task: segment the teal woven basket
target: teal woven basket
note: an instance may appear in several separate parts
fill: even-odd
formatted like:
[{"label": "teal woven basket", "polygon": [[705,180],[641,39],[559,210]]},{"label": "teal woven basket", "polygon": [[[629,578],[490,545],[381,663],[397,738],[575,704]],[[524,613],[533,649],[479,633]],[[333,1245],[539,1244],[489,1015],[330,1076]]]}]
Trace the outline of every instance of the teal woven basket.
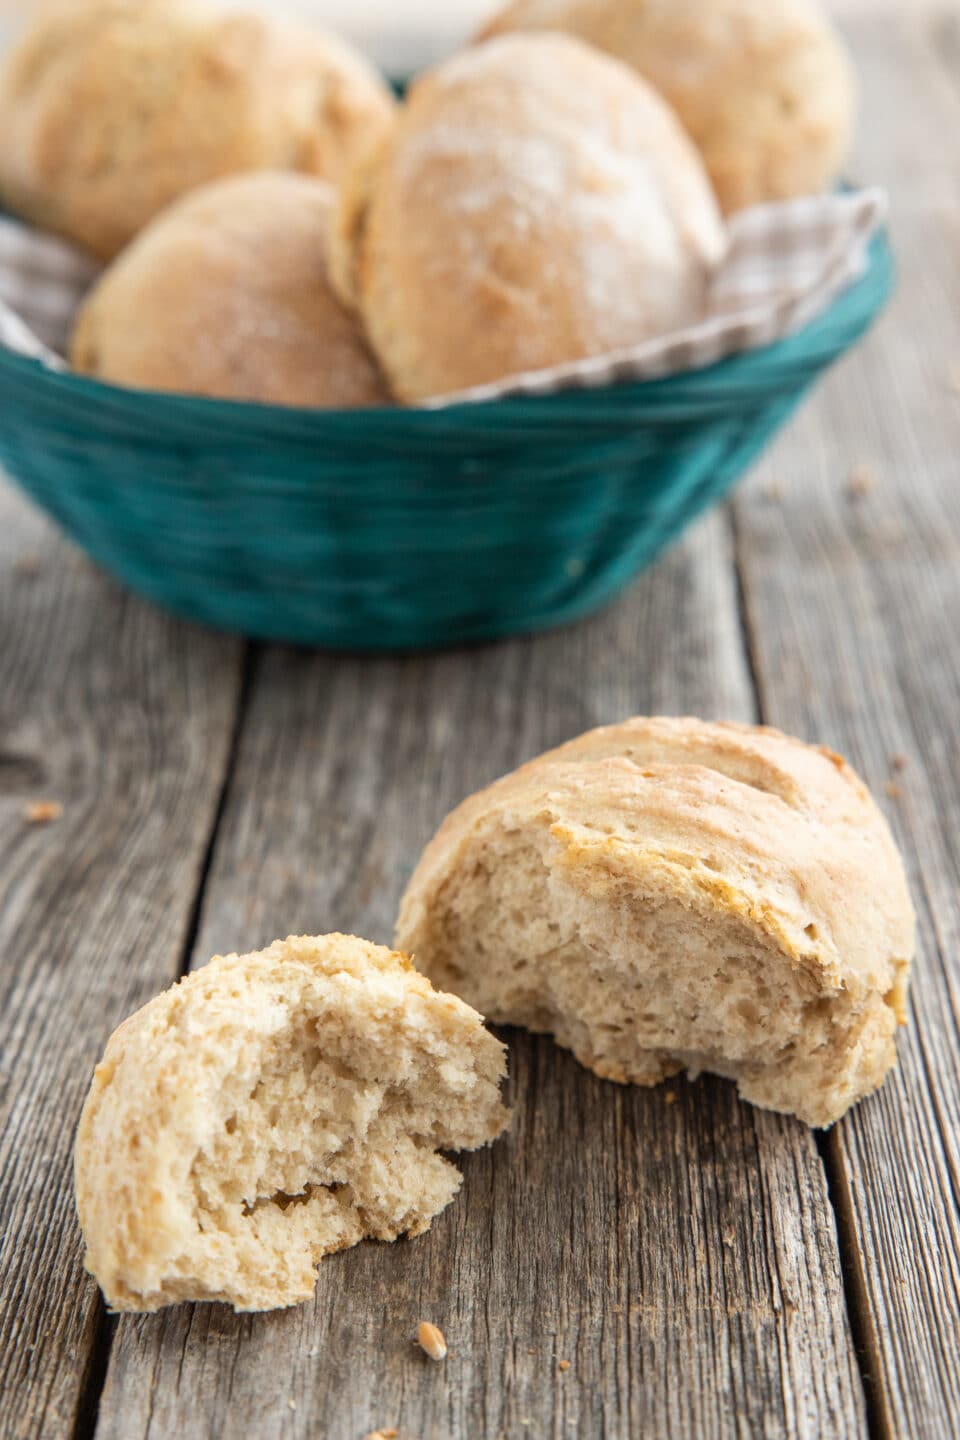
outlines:
[{"label": "teal woven basket", "polygon": [[704,509],[726,493],[792,411],[815,378],[863,334],[891,294],[894,265],[885,235],[873,241],[868,271],[824,315],[777,345],[669,379],[532,398],[516,398],[434,411],[316,412],[131,392],[56,373],[0,347],[0,463],[93,559],[141,594],[184,617],[251,636],[318,646],[372,650],[417,648],[488,639],[563,624],[608,602]]}]

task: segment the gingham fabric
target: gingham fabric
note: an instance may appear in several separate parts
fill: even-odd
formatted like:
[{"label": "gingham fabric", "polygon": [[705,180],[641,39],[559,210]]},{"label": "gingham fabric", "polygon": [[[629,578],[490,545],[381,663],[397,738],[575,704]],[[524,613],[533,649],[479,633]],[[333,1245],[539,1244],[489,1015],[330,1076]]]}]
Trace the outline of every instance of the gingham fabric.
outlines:
[{"label": "gingham fabric", "polygon": [[[430,406],[602,386],[625,381],[658,378],[702,367],[734,354],[767,346],[808,324],[865,271],[869,243],[886,216],[887,199],[881,190],[865,189],[752,208],[730,218],[728,258],[713,276],[704,317],[695,325],[623,351],[520,376],[431,401]],[[0,343],[61,370],[71,324],[81,298],[96,276],[96,267],[69,244],[0,217]]]},{"label": "gingham fabric", "polygon": [[0,342],[17,351],[43,360],[55,368],[63,368],[58,356],[65,354],[74,316],[80,301],[98,274],[97,266],[75,248],[54,237],[28,228],[15,221],[0,216]]}]

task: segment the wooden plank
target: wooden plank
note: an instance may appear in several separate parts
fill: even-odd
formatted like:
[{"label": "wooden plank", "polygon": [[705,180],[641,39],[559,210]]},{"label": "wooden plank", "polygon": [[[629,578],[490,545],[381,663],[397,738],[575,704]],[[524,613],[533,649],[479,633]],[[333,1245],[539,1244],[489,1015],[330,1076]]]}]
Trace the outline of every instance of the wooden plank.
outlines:
[{"label": "wooden plank", "polygon": [[[712,1080],[651,1092],[601,1084],[548,1042],[511,1033],[511,1089],[518,1113],[510,1139],[466,1162],[463,1194],[424,1238],[390,1247],[366,1246],[323,1262],[315,1303],[289,1313],[238,1319],[223,1308],[202,1307],[120,1322],[98,1423],[100,1440],[246,1434],[353,1440],[380,1426],[420,1440],[514,1436],[854,1436],[866,1433],[862,1389],[846,1317],[833,1220],[815,1140],[801,1125],[740,1106],[730,1086]],[[714,516],[606,617],[549,637],[431,658],[359,660],[268,650],[256,671],[236,773],[212,865],[196,958],[297,930],[347,929],[388,941],[399,896],[422,845],[445,812],[464,794],[536,752],[593,725],[642,710],[751,716],[753,701],[741,645],[729,534],[724,516]],[[426,1360],[410,1342],[423,1317],[444,1329],[453,1354],[441,1368]]]},{"label": "wooden plank", "polygon": [[[82,1270],[80,1237],[74,1214],[71,1155],[74,1130],[92,1070],[110,1031],[122,1018],[178,974],[200,872],[223,781],[237,702],[241,651],[235,643],[190,631],[121,594],[56,537],[52,529],[0,480],[0,1057],[0,1435],[58,1440],[77,1431],[103,1314],[96,1288]],[[38,800],[62,804],[62,819],[46,826],[28,824],[23,811]]]},{"label": "wooden plank", "polygon": [[[960,771],[958,765],[960,578],[960,286],[955,260],[960,242],[960,154],[951,139],[960,131],[960,89],[954,8],[925,26],[911,10],[880,25],[856,22],[850,34],[864,74],[866,113],[858,172],[891,185],[902,286],[893,314],[863,353],[836,374],[738,507],[741,562],[765,718],[845,750],[884,801],[908,863],[921,926],[910,1030],[901,1037],[902,1073],[833,1132],[830,1142],[838,1204],[871,1367],[877,1435],[954,1438],[960,1431],[960,1077],[957,1057],[960,1052]],[[875,470],[876,488],[860,497],[847,488],[851,468],[866,463]],[[774,477],[784,492],[779,500],[767,493]],[[900,772],[890,759],[901,754],[910,763]]]}]

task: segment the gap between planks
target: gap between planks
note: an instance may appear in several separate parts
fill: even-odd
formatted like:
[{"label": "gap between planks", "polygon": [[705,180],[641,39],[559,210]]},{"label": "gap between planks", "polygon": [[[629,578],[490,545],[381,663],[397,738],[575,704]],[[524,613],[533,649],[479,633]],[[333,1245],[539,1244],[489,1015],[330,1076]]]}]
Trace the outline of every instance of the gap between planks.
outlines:
[{"label": "gap between planks", "polygon": [[[2,977],[0,1108],[0,1262],[4,1271],[0,1340],[0,1434],[57,1440],[90,1423],[81,1412],[95,1400],[107,1339],[96,1288],[85,1274],[73,1203],[70,1158],[82,1099],[110,1029],[176,977],[236,706],[239,652],[235,642],[189,630],[119,591],[58,539],[52,527],[3,484],[0,493],[0,803]],[[40,798],[63,802],[57,823],[40,828],[24,823],[25,805]]]},{"label": "gap between planks", "polygon": [[234,781],[243,729],[253,687],[258,657],[263,647],[252,641],[245,641],[243,646],[238,694],[222,779],[209,833],[198,876],[196,892],[193,898],[180,959],[179,976],[184,977],[189,973],[195,952],[201,925],[204,900],[227,804]]},{"label": "gap between planks", "polygon": [[817,1132],[817,1143],[825,1173],[830,1201],[835,1216],[844,1289],[864,1391],[868,1428],[871,1440],[896,1440],[890,1409],[884,1387],[880,1345],[872,1312],[863,1261],[858,1239],[849,1184],[838,1142],[838,1133],[835,1128],[829,1132]]},{"label": "gap between planks", "polygon": [[[830,1132],[816,1131],[815,1137],[836,1229],[844,1294],[865,1401],[867,1430],[870,1440],[896,1440],[883,1389],[881,1352],[873,1319],[853,1215],[848,1181],[836,1142],[836,1126]],[[727,506],[737,581],[737,600],[746,664],[753,692],[756,719],[759,724],[770,724],[764,698],[762,680],[762,660],[752,624],[746,572],[742,560],[742,538],[737,518],[736,500]]]},{"label": "gap between planks", "polygon": [[[198,873],[196,890],[187,922],[178,971],[180,978],[189,973],[202,918],[202,908],[217,842],[234,776],[244,720],[249,703],[259,646],[252,642],[246,642],[242,651],[240,678],[234,717],[219,791],[207,841]],[[107,1312],[102,1295],[98,1295],[96,1324],[87,1373],[81,1387],[73,1440],[93,1440],[97,1429],[101,1397],[107,1380],[111,1352],[118,1325],[118,1317]]]},{"label": "gap between planks", "polygon": [[[879,1094],[830,1135],[835,1194],[851,1257],[845,1274],[869,1312],[864,1338],[878,1380],[872,1422],[882,1434],[954,1437],[960,1428],[957,1357],[960,1340],[960,1097],[956,1061],[960,1022],[957,966],[960,791],[954,755],[957,707],[958,507],[955,477],[960,411],[954,380],[960,365],[956,321],[960,299],[952,257],[960,227],[957,155],[942,140],[960,127],[960,92],[956,72],[958,7],[954,4],[920,23],[911,12],[853,26],[854,47],[872,109],[860,139],[859,170],[892,187],[894,247],[901,259],[900,291],[880,330],[798,418],[793,448],[778,455],[779,474],[793,480],[777,507],[760,498],[768,465],[736,502],[739,560],[744,574],[763,714],[809,735],[821,735],[849,754],[887,810],[907,864],[919,920],[919,951],[912,989],[911,1023],[900,1039],[901,1065]],[[876,463],[878,482],[872,494],[851,500],[843,491],[850,467],[869,455]],[[910,769],[884,797],[893,753],[910,757]]]}]

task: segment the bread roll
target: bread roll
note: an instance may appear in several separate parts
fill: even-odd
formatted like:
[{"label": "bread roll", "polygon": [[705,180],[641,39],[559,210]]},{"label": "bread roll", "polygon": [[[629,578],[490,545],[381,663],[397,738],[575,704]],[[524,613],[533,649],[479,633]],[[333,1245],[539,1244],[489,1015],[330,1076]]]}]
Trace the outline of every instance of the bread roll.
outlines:
[{"label": "bread roll", "polygon": [[915,924],[901,861],[884,820],[863,784],[839,756],[769,730],[688,720],[639,719],[593,732],[533,762],[467,801],[449,817],[426,850],[403,901],[396,940],[433,981],[461,995],[493,1020],[550,1033],[601,1078],[651,1085],[679,1072],[708,1070],[736,1080],[742,1097],[762,1107],[795,1114],[811,1125],[827,1126],[879,1085],[896,1060],[894,1033],[904,1017]]},{"label": "bread roll", "polygon": [[856,107],[854,76],[842,45],[815,0],[516,0],[485,30],[485,35],[544,28],[568,31],[629,63],[668,99],[701,152],[725,212],[824,190],[837,178],[848,152]]},{"label": "bread roll", "polygon": [[334,243],[332,273],[340,294],[356,305],[395,392],[404,400],[420,400],[633,345],[690,322],[702,312],[710,270],[725,253],[725,236],[714,197],[695,151],[663,102],[625,67],[566,36],[511,36],[449,59],[415,85],[397,124],[378,151],[346,179]]},{"label": "bread roll", "polygon": [[78,372],[123,386],[304,407],[345,408],[388,404],[388,391],[355,321],[334,295],[328,280],[327,245],[334,193],[324,181],[287,173],[261,172],[219,181],[190,193],[152,222],[105,273],[77,316],[71,359]]},{"label": "bread roll", "polygon": [[336,181],[358,152],[389,126],[394,105],[385,85],[357,52],[332,35],[251,14],[223,10],[214,0],[48,0],[8,59],[0,76],[0,200],[26,219],[67,236],[106,260],[114,257],[149,220],[178,196],[208,181],[240,171],[269,168],[298,170]]},{"label": "bread roll", "polygon": [[438,1150],[475,1149],[496,1139],[508,1119],[498,1094],[505,1067],[503,1047],[484,1030],[481,1019],[458,1000],[435,992],[404,957],[348,936],[279,941],[258,955],[218,957],[132,1016],[111,1038],[83,1110],[75,1150],[76,1201],[87,1248],[86,1262],[114,1311],[154,1311],[178,1301],[224,1301],[245,1312],[291,1306],[311,1297],[320,1258],[369,1238],[387,1241],[423,1233],[458,1192],[462,1176]]}]

